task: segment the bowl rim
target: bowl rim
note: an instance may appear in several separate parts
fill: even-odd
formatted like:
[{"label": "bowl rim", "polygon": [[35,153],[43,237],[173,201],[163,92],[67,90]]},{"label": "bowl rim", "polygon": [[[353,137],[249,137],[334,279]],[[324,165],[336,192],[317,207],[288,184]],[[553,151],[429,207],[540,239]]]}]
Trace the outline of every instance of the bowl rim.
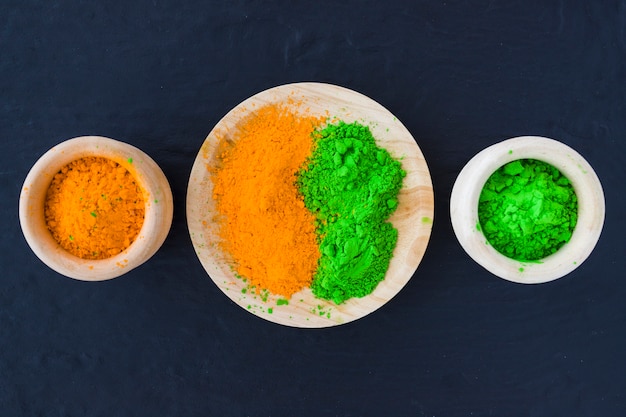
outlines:
[{"label": "bowl rim", "polygon": [[[146,153],[128,143],[102,136],[79,136],[58,143],[43,154],[30,169],[21,188],[19,200],[19,220],[23,235],[30,248],[41,261],[56,272],[74,279],[88,281],[103,281],[121,276],[148,260],[162,244],[170,230],[173,214],[173,206],[171,190],[164,173]],[[108,258],[96,260],[83,259],[68,252],[55,240],[47,228],[43,212],[43,206],[45,195],[54,175],[63,167],[74,160],[91,156],[100,156],[113,160],[128,169],[144,190],[145,206],[144,221],[136,239],[121,253]]]},{"label": "bowl rim", "polygon": [[[605,203],[603,190],[599,179],[592,167],[580,154],[566,144],[550,138],[539,136],[519,136],[502,141],[486,148],[474,156],[461,170],[454,184],[450,200],[450,213],[453,229],[457,239],[467,254],[476,262],[496,276],[512,282],[530,284],[545,283],[565,276],[580,266],[589,256],[598,242],[603,226],[605,214]],[[520,159],[536,159],[552,165],[570,180],[578,200],[578,219],[571,238],[559,251],[538,261],[520,261],[509,258],[494,249],[488,242],[478,225],[478,201],[482,188],[491,174],[506,163]]]}]

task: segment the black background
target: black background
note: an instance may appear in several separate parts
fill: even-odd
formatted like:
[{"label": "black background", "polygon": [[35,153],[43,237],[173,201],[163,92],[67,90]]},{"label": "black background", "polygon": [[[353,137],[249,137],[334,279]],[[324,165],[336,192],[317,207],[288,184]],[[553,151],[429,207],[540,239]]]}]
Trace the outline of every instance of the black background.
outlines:
[{"label": "black background", "polygon": [[[0,5],[0,269],[0,416],[362,416],[622,416],[626,414],[626,302],[625,260],[626,1],[357,1],[353,2],[197,1],[64,1],[4,0]],[[383,308],[355,322],[324,330],[301,330],[269,323],[236,306],[212,283],[196,257],[187,231],[184,200],[192,163],[205,137],[225,113],[249,96],[273,86],[301,81],[328,82],[356,90],[383,104],[403,122],[416,139],[428,162],[435,190],[435,223],[426,255],[409,284]],[[527,286],[500,280],[473,262],[456,241],[449,219],[449,196],[457,173],[472,156],[491,144],[519,135],[545,135],[577,149],[594,167],[603,184],[607,207],[604,231],[591,257],[569,276],[547,284]],[[67,138],[97,134],[132,143],[158,161],[174,189],[175,211],[171,232],[160,251],[147,263],[120,278],[96,284],[69,279],[52,271],[36,258],[22,237],[18,217],[18,197],[28,170],[45,151]]]}]

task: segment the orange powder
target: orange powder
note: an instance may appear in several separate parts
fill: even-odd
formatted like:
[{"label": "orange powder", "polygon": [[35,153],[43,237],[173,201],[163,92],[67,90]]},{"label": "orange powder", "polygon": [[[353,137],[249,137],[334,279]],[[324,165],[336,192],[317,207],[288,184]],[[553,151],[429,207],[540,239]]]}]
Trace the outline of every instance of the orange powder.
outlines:
[{"label": "orange powder", "polygon": [[213,197],[216,201],[221,248],[233,257],[235,271],[258,290],[264,289],[274,294],[288,297],[310,284],[320,256],[315,233],[314,216],[305,208],[303,200],[295,185],[296,173],[312,151],[313,141],[311,134],[321,120],[314,117],[298,115],[279,105],[268,105],[260,108],[241,122],[233,136],[221,139],[219,160],[221,164],[216,168],[212,176],[214,187]]},{"label": "orange powder", "polygon": [[145,211],[145,205],[142,191],[129,171],[114,161],[101,157],[83,157],[68,164],[55,175],[47,192],[45,204],[45,216],[48,227],[54,238],[65,250],[83,259],[104,259],[121,253],[135,240],[143,224]]}]

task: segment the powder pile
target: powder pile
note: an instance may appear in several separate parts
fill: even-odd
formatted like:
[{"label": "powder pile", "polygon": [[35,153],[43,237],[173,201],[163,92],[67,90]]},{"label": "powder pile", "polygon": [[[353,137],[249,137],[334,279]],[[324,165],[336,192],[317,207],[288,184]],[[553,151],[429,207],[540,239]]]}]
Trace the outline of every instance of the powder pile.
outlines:
[{"label": "powder pile", "polygon": [[44,209],[47,225],[54,238],[65,250],[83,259],[104,259],[121,253],[135,240],[143,224],[145,212],[145,205],[142,191],[129,171],[114,161],[101,157],[83,157],[68,164],[55,175],[47,192]]},{"label": "powder pile", "polygon": [[398,204],[397,195],[402,185],[402,179],[406,175],[399,162],[394,160],[386,150],[377,146],[369,128],[357,123],[347,124],[341,121],[316,133],[316,148],[307,163],[299,173],[298,184],[307,208],[316,215],[321,255],[319,266],[311,287],[314,294],[320,298],[333,300],[337,305],[352,297],[362,297],[371,293],[386,274],[397,240],[397,231],[387,220]]},{"label": "powder pile", "polygon": [[577,197],[570,182],[556,167],[541,161],[530,159],[523,159],[511,162],[503,166],[493,173],[484,186],[480,195],[478,211],[480,227],[491,245],[497,250],[510,258],[522,261],[534,261],[539,260],[556,252],[570,239],[577,221]]},{"label": "powder pile", "polygon": [[212,168],[213,196],[218,214],[216,218],[221,249],[230,256],[235,272],[257,291],[265,291],[288,298],[305,287],[310,287],[316,297],[341,303],[352,297],[362,297],[371,293],[385,276],[397,239],[397,231],[387,220],[398,204],[397,196],[405,173],[387,151],[377,146],[369,129],[357,123],[347,124],[340,121],[322,128],[325,118],[302,115],[290,110],[299,106],[291,101],[287,105],[271,104],[258,108],[238,124],[235,132],[220,139],[217,165]]},{"label": "powder pile", "polygon": [[320,255],[316,240],[314,217],[305,207],[303,200],[295,185],[295,175],[310,153],[313,145],[311,133],[320,120],[316,118],[301,116],[280,105],[269,105],[259,109],[243,120],[231,137],[220,140],[219,164],[211,177],[214,185],[213,197],[219,214],[217,219],[222,249],[231,256],[236,273],[247,281],[249,286],[287,297],[310,285]]}]

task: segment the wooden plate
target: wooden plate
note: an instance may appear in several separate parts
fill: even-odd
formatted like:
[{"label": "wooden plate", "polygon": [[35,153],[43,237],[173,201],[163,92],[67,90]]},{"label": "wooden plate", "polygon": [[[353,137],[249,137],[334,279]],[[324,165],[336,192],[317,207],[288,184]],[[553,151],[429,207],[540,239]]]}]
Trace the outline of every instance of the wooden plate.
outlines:
[{"label": "wooden plate", "polygon": [[[280,86],[258,93],[241,103],[222,118],[205,140],[197,156],[191,172],[187,194],[187,218],[190,235],[197,254],[203,266],[215,284],[233,301],[246,310],[264,319],[287,326],[319,328],[332,326],[349,322],[365,316],[383,305],[398,293],[414,274],[425,252],[432,229],[434,204],[431,178],[423,154],[410,133],[396,117],[382,106],[364,95],[333,85],[317,83],[298,83]],[[236,278],[227,259],[219,249],[216,228],[210,223],[215,204],[211,197],[213,185],[207,167],[214,164],[219,138],[232,138],[234,130],[240,120],[259,107],[271,103],[285,103],[291,98],[300,102],[297,111],[302,114],[304,110],[313,115],[335,117],[349,123],[354,121],[369,126],[379,145],[385,147],[402,165],[407,174],[400,192],[398,208],[390,220],[399,231],[398,242],[385,278],[370,295],[362,298],[353,298],[338,306],[334,302],[316,298],[308,288],[293,295],[287,305],[276,305],[280,297],[271,295],[264,297],[245,291],[246,285],[242,280]]]}]

